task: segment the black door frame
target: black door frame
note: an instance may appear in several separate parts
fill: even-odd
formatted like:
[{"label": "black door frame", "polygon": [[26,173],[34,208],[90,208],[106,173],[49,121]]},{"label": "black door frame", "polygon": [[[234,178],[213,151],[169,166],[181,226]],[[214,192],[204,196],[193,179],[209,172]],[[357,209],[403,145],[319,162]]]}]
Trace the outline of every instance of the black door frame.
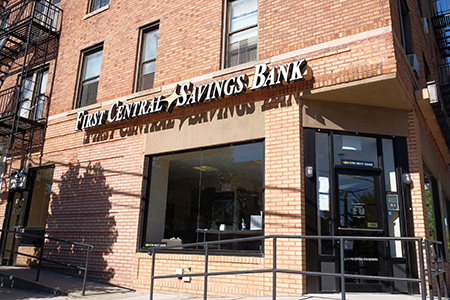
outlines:
[{"label": "black door frame", "polygon": [[[368,236],[378,236],[383,237],[388,236],[388,225],[386,215],[386,199],[382,196],[384,183],[381,168],[369,169],[356,168],[341,166],[334,166],[334,172],[333,172],[335,187],[333,195],[333,206],[334,230],[333,234],[336,236],[348,236],[359,235],[364,236],[364,233],[372,233]],[[365,176],[374,178],[374,183],[376,215],[376,219],[378,224],[378,228],[370,231],[368,230],[349,231],[341,227],[339,223],[340,218],[339,195],[339,175],[354,175]],[[369,283],[363,284],[355,284],[347,283],[346,286],[347,291],[370,292],[386,292],[389,290],[389,286],[384,282],[380,282],[380,284]],[[384,246],[386,242],[378,242],[378,256],[379,260],[380,276],[391,276],[388,266],[389,262],[388,255],[388,249]],[[336,243],[335,258],[336,269],[340,271],[340,262],[338,258],[339,249],[342,245]]]},{"label": "black door frame", "polygon": [[[20,227],[26,231],[26,225],[28,224],[29,214],[31,206],[32,193],[37,173],[38,170],[50,168],[54,168],[54,165],[53,165],[39,167],[33,168],[28,169],[27,187],[25,189],[9,190],[8,193],[8,199],[7,206],[5,210],[5,216],[2,228],[9,230],[9,224],[11,219],[11,215],[14,203],[13,202],[15,193],[27,193],[23,207],[24,209]],[[1,234],[0,241],[1,249],[5,249],[7,240],[8,233],[2,232]],[[0,264],[4,264],[15,265],[16,257],[11,262],[11,258],[9,261],[4,261],[4,252],[0,250]],[[38,231],[30,232],[34,234],[45,235],[45,229],[44,232]],[[20,240],[16,246],[19,247],[20,245]]]},{"label": "black door frame", "polygon": [[[381,184],[384,190],[383,161],[381,139],[389,139],[393,141],[395,165],[395,169],[397,176],[397,183],[399,202],[400,207],[399,214],[401,222],[401,236],[406,237],[414,237],[414,231],[410,187],[403,183],[401,179],[403,173],[409,173],[408,162],[408,154],[406,137],[399,137],[382,135],[366,134],[310,128],[304,128],[304,167],[311,166],[316,170],[316,157],[315,134],[318,132],[327,133],[329,137],[329,152],[334,150],[331,141],[334,133],[339,134],[351,135],[377,138],[377,147],[380,154],[379,159]],[[417,259],[414,245],[406,244],[403,248],[403,258],[392,258],[388,259],[386,265],[387,269],[386,272],[389,276],[417,278],[418,274],[417,267]],[[305,221],[307,235],[319,235],[318,228],[317,197],[317,186],[316,181],[318,176],[315,171],[312,177],[305,176],[305,210],[307,217]],[[306,262],[306,269],[312,271],[321,271],[321,262],[326,262],[327,258],[320,258],[318,241],[307,240],[306,254],[308,258]],[[338,280],[330,277],[328,280],[335,281],[336,290],[321,290],[321,284],[322,278],[319,276],[307,276],[307,292],[338,292],[340,288]],[[415,293],[418,291],[418,287],[407,283],[400,283],[396,282],[390,284],[390,292]],[[335,172],[334,163],[330,160],[330,176],[335,176]],[[330,181],[330,190],[335,191],[335,179]],[[386,220],[384,226],[387,226],[387,216],[382,216]],[[386,201],[382,193],[380,193],[384,202]],[[335,203],[335,199],[330,199],[331,203]],[[338,272],[338,270],[329,270],[332,272]],[[334,207],[332,212],[337,212]],[[330,157],[334,157],[332,152]],[[330,262],[333,260],[328,258]],[[332,197],[335,197],[334,192]]]},{"label": "black door frame", "polygon": [[[10,230],[9,224],[11,219],[11,216],[14,204],[14,196],[19,193],[27,193],[24,200],[23,209],[23,213],[21,221],[18,229],[24,228],[26,223],[26,216],[30,200],[30,194],[29,190],[16,190],[8,192],[8,200],[7,207],[5,211],[5,217],[2,229]],[[16,260],[16,256],[14,253],[7,261],[3,259],[5,252],[3,251],[0,253],[1,257],[1,261],[0,261],[2,265],[6,264],[7,265],[14,265]],[[12,235],[12,233],[2,232],[1,237],[1,249],[5,249],[7,245],[6,246],[8,236]],[[13,242],[18,244],[12,247],[18,248],[19,244],[16,237],[12,237],[16,240]]]}]

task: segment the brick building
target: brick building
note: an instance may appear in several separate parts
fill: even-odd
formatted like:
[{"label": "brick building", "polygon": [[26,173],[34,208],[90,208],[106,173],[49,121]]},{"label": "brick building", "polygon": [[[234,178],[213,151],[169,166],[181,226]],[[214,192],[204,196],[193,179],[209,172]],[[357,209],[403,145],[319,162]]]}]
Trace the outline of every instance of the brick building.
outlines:
[{"label": "brick building", "polygon": [[[89,276],[134,289],[149,289],[151,261],[147,248],[178,244],[178,248],[158,256],[156,274],[170,274],[180,267],[186,274],[202,272],[204,258],[201,246],[183,248],[183,244],[230,238],[281,235],[421,237],[443,241],[446,259],[450,259],[448,214],[450,210],[450,101],[448,53],[445,20],[438,17],[450,9],[447,1],[413,0],[343,0],[317,1],[211,0],[192,3],[184,1],[100,0],[54,1],[2,1],[1,24],[1,88],[2,182],[0,220],[5,230],[20,230],[93,245]],[[408,242],[351,241],[345,244],[345,272],[378,276],[418,277],[417,254]],[[339,243],[324,239],[319,242],[285,239],[277,244],[278,268],[339,273]],[[271,240],[216,246],[210,250],[209,270],[244,270],[269,268],[273,265]],[[272,288],[272,274],[251,274],[209,278],[211,295],[269,295]],[[279,274],[277,280],[279,294],[340,291],[338,281],[325,277],[312,278],[290,274]],[[10,251],[33,253],[36,246],[5,231],[2,235],[2,264],[28,263]],[[377,280],[349,279],[346,286],[354,290],[415,293],[412,285],[385,283]],[[156,289],[197,294],[203,290],[203,279],[194,276],[187,281],[175,279],[157,281]],[[80,252],[65,253],[50,242],[43,254],[54,259],[79,260]]]}]

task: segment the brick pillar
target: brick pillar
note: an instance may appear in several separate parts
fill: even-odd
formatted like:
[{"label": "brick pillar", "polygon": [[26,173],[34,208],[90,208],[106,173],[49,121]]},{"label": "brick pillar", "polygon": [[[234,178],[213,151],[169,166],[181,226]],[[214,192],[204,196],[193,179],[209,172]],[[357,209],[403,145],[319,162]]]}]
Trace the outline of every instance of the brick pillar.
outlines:
[{"label": "brick pillar", "polygon": [[411,187],[411,192],[414,223],[414,232],[416,237],[428,237],[428,225],[427,210],[425,194],[423,190],[424,183],[423,168],[422,156],[419,126],[419,121],[414,111],[410,111],[408,114],[409,135],[407,139],[408,150],[408,154],[410,173],[413,180],[413,183]]},{"label": "brick pillar", "polygon": [[[302,163],[303,159],[301,117],[301,107],[299,98],[294,94],[270,99],[270,104],[265,106],[266,114],[265,191],[265,235],[299,235],[304,234],[304,189],[302,185]],[[277,265],[278,269],[303,270],[305,263],[305,242],[298,240],[279,239],[277,243]],[[305,291],[305,279],[300,275],[278,274],[277,279],[277,295],[302,295]],[[269,269],[272,265],[273,245],[271,240],[267,240],[265,246],[265,267]],[[272,275],[268,274],[266,280],[266,289],[271,291]]]}]

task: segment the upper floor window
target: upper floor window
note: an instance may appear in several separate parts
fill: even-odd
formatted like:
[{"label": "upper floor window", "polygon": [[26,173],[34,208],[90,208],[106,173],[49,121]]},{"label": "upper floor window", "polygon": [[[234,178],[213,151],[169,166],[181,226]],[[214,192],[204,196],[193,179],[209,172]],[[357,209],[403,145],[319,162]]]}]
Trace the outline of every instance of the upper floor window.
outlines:
[{"label": "upper floor window", "polygon": [[252,61],[257,59],[258,29],[258,0],[227,0],[228,15],[226,53],[226,59],[225,66],[229,67]]},{"label": "upper floor window", "polygon": [[106,6],[108,6],[110,1],[108,0],[90,0],[89,9],[88,8],[88,13],[92,12]]},{"label": "upper floor window", "polygon": [[154,82],[156,62],[157,48],[159,31],[158,29],[158,25],[152,25],[141,30],[140,47],[140,53],[139,62],[137,70],[137,75],[136,86],[135,90],[140,91],[152,88],[154,87]]},{"label": "upper floor window", "polygon": [[398,1],[399,9],[399,14],[401,30],[402,45],[404,50],[406,54],[412,54],[413,52],[412,46],[411,25],[410,27],[409,10],[407,4],[405,0],[400,0]]},{"label": "upper floor window", "polygon": [[83,52],[82,55],[80,74],[79,79],[78,86],[76,107],[81,107],[86,106],[92,104],[96,102],[100,73],[102,58],[103,49],[103,45],[98,45]]},{"label": "upper floor window", "polygon": [[32,72],[23,80],[20,101],[20,108],[19,115],[24,118],[36,120],[40,119],[45,117],[45,113],[44,109],[46,108],[47,97],[45,95],[48,79],[49,73],[47,69]]}]

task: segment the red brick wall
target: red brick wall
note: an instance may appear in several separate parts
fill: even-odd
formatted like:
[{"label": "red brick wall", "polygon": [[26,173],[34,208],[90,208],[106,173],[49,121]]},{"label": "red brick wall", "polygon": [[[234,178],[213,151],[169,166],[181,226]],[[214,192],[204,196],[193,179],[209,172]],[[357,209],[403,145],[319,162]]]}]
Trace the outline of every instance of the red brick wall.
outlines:
[{"label": "red brick wall", "polygon": [[[81,50],[101,42],[105,43],[97,102],[103,102],[123,97],[135,101],[172,92],[172,87],[164,87],[162,93],[157,89],[161,86],[189,80],[197,76],[205,76],[194,80],[200,83],[227,78],[240,72],[251,72],[251,68],[233,73],[220,72],[221,63],[223,2],[219,0],[203,0],[199,2],[173,1],[111,0],[108,10],[85,17],[88,0],[76,1],[62,1],[64,20],[53,88],[51,114],[42,157],[34,157],[33,165],[56,165],[48,226],[49,235],[93,244],[95,249],[92,259],[91,274],[117,284],[148,290],[150,258],[147,254],[137,253],[144,152],[145,128],[152,122],[182,117],[235,103],[266,100],[266,151],[265,234],[304,234],[303,148],[311,146],[302,144],[301,91],[320,88],[333,88],[345,83],[358,83],[365,79],[394,73],[405,88],[407,97],[413,102],[412,88],[424,83],[423,75],[416,84],[399,45],[398,15],[395,1],[328,1],[326,5],[317,1],[259,1],[259,31],[258,58],[270,60],[273,65],[306,58],[315,76],[311,82],[248,94],[234,98],[176,110],[170,115],[166,113],[141,118],[84,132],[74,130],[76,113],[67,114],[73,107]],[[158,49],[154,90],[132,95],[138,47],[139,28],[156,21],[160,22]],[[211,279],[211,293],[218,295],[268,295],[271,290],[271,275],[245,275]],[[270,242],[265,245],[265,257],[212,257],[211,270],[264,268],[272,266]],[[280,242],[278,267],[303,268],[306,258],[303,243]],[[160,256],[157,272],[173,272],[177,267],[191,268],[192,272],[201,272],[203,259],[197,256],[179,255]],[[160,290],[201,293],[203,280],[195,278],[190,284],[176,280],[157,282]],[[282,294],[299,294],[305,292],[302,276],[280,275],[278,291]],[[410,161],[414,181],[418,180],[420,155],[415,152],[417,133],[411,112]],[[426,48],[427,43],[418,32],[414,49]],[[417,230],[421,230],[423,211],[418,211]],[[89,108],[90,112],[100,109],[108,109],[97,104]],[[418,30],[417,16],[414,12],[413,28]],[[74,257],[77,253],[61,254],[61,258]],[[418,194],[412,200],[420,204],[421,198]],[[411,12],[416,1],[410,0]],[[425,52],[425,56],[431,59],[432,53]]]},{"label": "red brick wall", "polygon": [[[90,46],[103,42],[104,48],[98,95],[98,102],[130,94],[133,90],[138,45],[139,28],[143,26],[159,20],[160,24],[155,80],[155,87],[185,80],[220,69],[223,4],[221,0],[187,3],[183,1],[157,2],[137,1],[111,1],[109,9],[83,20],[87,5],[87,0],[76,2],[61,2],[64,13],[63,28],[71,28],[61,34],[57,74],[59,81],[53,92],[51,113],[55,114],[69,110],[73,107],[79,63],[80,51]],[[373,1],[331,1],[330,5],[324,5],[315,1],[259,1],[259,58],[261,59],[346,37],[369,30],[388,26],[390,22],[388,2]],[[386,51],[386,44],[383,48],[367,49],[367,57],[362,57],[360,52],[354,53],[346,68],[348,73],[354,74],[359,67],[376,72],[369,57],[378,60],[380,56],[372,51],[381,52]],[[328,49],[319,49],[326,53]]]}]

